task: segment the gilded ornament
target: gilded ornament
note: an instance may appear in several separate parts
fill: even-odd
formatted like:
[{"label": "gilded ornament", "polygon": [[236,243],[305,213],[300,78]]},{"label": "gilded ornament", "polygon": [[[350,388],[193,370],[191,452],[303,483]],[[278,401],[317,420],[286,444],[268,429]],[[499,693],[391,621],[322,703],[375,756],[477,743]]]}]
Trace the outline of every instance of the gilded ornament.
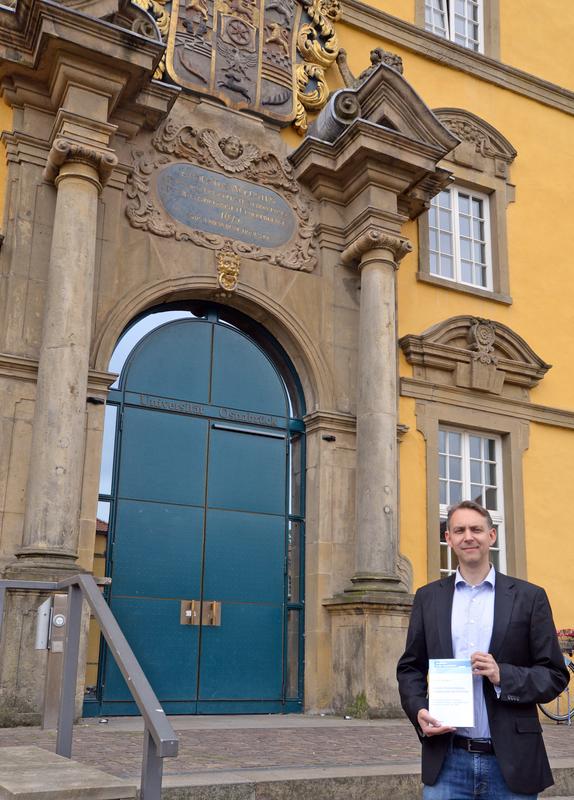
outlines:
[{"label": "gilded ornament", "polygon": [[298,65],[296,74],[297,84],[297,101],[294,127],[302,136],[308,128],[306,110],[319,111],[327,101],[329,91],[324,71],[336,61],[340,48],[333,23],[342,17],[339,0],[306,0],[305,7],[311,22],[302,26],[297,39],[297,48],[304,61]]},{"label": "gilded ornament", "polygon": [[217,253],[218,284],[225,292],[233,292],[237,288],[240,269],[240,257],[235,253],[229,250],[225,250]]}]

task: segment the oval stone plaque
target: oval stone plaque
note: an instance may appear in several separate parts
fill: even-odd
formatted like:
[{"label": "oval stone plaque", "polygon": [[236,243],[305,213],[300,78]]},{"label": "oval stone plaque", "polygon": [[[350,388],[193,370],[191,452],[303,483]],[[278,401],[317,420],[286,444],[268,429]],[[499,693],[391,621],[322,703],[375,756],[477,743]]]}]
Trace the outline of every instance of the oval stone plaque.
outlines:
[{"label": "oval stone plaque", "polygon": [[280,194],[265,187],[237,178],[231,178],[213,171],[190,164],[176,162],[168,165],[159,172],[157,178],[157,192],[164,209],[176,220],[190,228],[229,237],[256,246],[274,248],[287,243],[296,231],[296,218],[290,207]]}]

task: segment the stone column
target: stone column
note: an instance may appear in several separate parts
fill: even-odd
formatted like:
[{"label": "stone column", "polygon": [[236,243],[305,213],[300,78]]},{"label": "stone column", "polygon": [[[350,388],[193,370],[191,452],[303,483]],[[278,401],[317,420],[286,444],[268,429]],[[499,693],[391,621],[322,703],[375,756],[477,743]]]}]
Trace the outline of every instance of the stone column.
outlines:
[{"label": "stone column", "polygon": [[396,295],[395,271],[401,258],[413,248],[407,240],[378,229],[370,229],[343,252],[343,263],[358,264],[361,275],[358,369],[357,434],[357,496],[356,565],[352,591],[362,594],[402,588],[397,568],[398,559],[397,472],[397,372]]},{"label": "stone column", "polygon": [[44,175],[45,179],[53,180],[58,190],[44,310],[43,336],[40,352],[33,432],[22,548],[17,553],[18,562],[29,576],[31,570],[42,576],[76,568],[82,473],[84,461],[86,400],[92,315],[98,197],[117,160],[111,151],[92,148],[59,137],[53,144]]}]

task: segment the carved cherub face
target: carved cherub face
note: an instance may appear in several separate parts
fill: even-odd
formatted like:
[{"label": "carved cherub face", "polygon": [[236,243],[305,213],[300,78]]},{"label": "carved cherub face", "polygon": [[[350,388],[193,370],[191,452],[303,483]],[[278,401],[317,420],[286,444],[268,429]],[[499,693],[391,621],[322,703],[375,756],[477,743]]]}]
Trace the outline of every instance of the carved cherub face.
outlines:
[{"label": "carved cherub face", "polygon": [[224,155],[231,159],[236,159],[243,154],[243,147],[238,137],[231,135],[231,136],[221,139],[219,143],[219,146]]}]

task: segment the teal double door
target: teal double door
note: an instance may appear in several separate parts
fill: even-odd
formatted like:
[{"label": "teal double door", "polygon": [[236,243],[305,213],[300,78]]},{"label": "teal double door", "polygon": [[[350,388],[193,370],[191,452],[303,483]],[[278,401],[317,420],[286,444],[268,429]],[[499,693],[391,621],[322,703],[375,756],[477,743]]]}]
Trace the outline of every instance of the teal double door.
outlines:
[{"label": "teal double door", "polygon": [[[291,563],[290,532],[294,519],[289,497],[293,437],[300,437],[301,424],[291,417],[285,386],[272,362],[254,341],[236,329],[216,320],[191,318],[166,324],[147,335],[134,349],[122,372],[120,389],[112,395],[118,402],[115,463],[111,496],[108,571],[111,576],[110,606],[167,713],[266,713],[300,709],[300,697],[288,697],[289,671],[300,669],[288,652],[288,643],[301,632],[287,630],[287,621],[302,604],[291,602],[289,574],[300,570],[301,563]],[[131,695],[110,652],[104,648],[100,661],[97,713],[113,714],[137,713]]]}]

